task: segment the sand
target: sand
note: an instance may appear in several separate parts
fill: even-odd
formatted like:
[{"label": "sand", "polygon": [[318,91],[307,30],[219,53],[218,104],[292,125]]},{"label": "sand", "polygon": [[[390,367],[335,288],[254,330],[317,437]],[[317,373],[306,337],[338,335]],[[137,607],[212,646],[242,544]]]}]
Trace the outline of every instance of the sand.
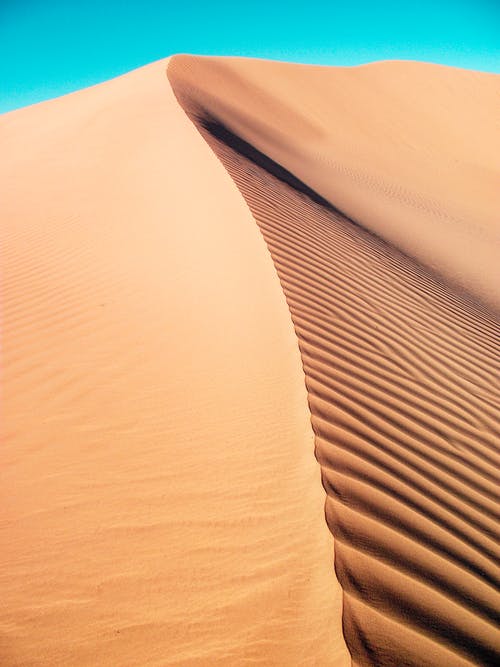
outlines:
[{"label": "sand", "polygon": [[495,76],[415,63],[382,63],[359,68],[321,68],[245,60],[175,56],[93,88],[0,117],[2,205],[3,335],[3,407],[0,656],[5,665],[493,665],[498,659],[498,350],[494,185],[499,172],[492,103],[499,90]]},{"label": "sand", "polygon": [[416,62],[388,62],[348,68],[320,67],[237,58],[193,58],[177,55],[171,78],[182,68],[181,89],[193,92],[191,98],[230,130],[288,170],[347,215],[449,280],[457,288],[462,288],[500,311],[500,271],[498,267],[498,154],[500,150],[497,109],[500,102],[499,76]]},{"label": "sand", "polygon": [[2,448],[1,625],[1,665],[211,665],[307,663],[313,654],[322,665],[349,664],[341,629],[341,593],[332,571],[333,545],[325,526],[319,468],[316,462],[299,353],[287,307],[263,239],[236,187],[174,99],[162,62],[96,88],[2,117],[2,171],[3,311],[5,444]]}]

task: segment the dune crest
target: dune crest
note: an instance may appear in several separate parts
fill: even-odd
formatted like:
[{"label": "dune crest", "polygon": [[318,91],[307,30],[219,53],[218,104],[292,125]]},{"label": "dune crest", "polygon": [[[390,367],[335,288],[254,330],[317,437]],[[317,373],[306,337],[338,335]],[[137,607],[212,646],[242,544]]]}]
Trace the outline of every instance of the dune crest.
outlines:
[{"label": "dune crest", "polygon": [[191,103],[214,116],[214,120],[282,166],[348,216],[447,279],[455,288],[468,291],[491,307],[500,310],[500,272],[497,259],[500,248],[500,229],[498,220],[500,167],[498,163],[500,143],[496,110],[500,102],[500,76],[416,62],[385,62],[356,67],[331,67],[303,65],[248,59],[175,56],[175,68],[183,71],[183,89],[192,91]]},{"label": "dune crest", "polygon": [[174,56],[92,88],[0,117],[2,208],[2,334],[4,441],[0,454],[3,498],[0,528],[0,663],[12,666],[146,666],[266,665],[431,667],[499,664],[499,355],[495,204],[499,152],[493,141],[498,77],[414,63],[380,63],[358,68],[325,68],[238,59]]},{"label": "dune crest", "polygon": [[[343,215],[324,198],[325,190],[309,188],[317,172],[305,184],[290,166],[316,138],[313,122],[301,124],[298,107],[315,119],[316,106],[311,105],[303,67],[297,67],[303,95],[291,97],[292,114],[278,115],[290,96],[267,108],[268,99],[254,82],[261,81],[267,95],[275,68],[293,77],[292,67],[265,63],[174,57],[167,72],[179,102],[236,182],[266,240],[288,302],[300,346],[316,443],[316,455],[322,467],[327,522],[335,538],[335,569],[344,591],[344,633],[355,665],[496,665],[500,657],[498,624],[499,492],[499,331],[494,313],[473,296],[477,284],[468,284],[471,293],[455,287],[445,262],[442,276],[417,260],[425,243],[409,255],[372,233],[378,224],[362,226]],[[378,215],[393,214],[383,195],[370,198]],[[484,295],[491,294],[491,273],[486,272]],[[418,236],[417,220],[401,220]],[[489,221],[478,217],[477,226],[490,233]],[[274,161],[279,146],[287,158],[283,164]],[[322,154],[316,166],[318,174],[327,159]],[[481,269],[482,253],[470,273]],[[338,186],[331,171],[330,193]],[[275,136],[269,128],[283,121]],[[248,72],[252,74],[247,88],[243,83]],[[432,210],[426,223],[434,224]],[[338,75],[332,71],[332,88]]]}]

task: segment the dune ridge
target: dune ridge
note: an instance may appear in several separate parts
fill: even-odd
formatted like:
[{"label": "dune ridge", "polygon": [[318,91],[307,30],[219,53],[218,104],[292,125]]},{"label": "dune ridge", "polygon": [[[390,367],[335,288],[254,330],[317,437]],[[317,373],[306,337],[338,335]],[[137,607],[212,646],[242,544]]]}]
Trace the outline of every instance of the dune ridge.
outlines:
[{"label": "dune ridge", "polygon": [[4,439],[0,453],[3,498],[0,519],[0,663],[13,667],[119,665],[125,667],[219,665],[388,666],[496,665],[498,661],[498,503],[499,423],[496,231],[498,156],[494,135],[498,77],[415,63],[380,63],[358,68],[325,68],[229,58],[176,56],[91,88],[0,117],[2,208],[2,336]]},{"label": "dune ridge", "polygon": [[500,103],[500,76],[417,62],[386,61],[357,67],[327,67],[229,57],[224,58],[175,56],[176,68],[183,67],[183,85],[205,110],[213,111],[222,125],[279,164],[351,218],[405,252],[430,269],[439,272],[457,290],[473,293],[474,297],[500,312],[500,271],[497,260],[500,244],[498,221],[500,167],[497,158],[500,148],[496,109]]},{"label": "dune ridge", "polygon": [[[291,313],[301,352],[316,446],[326,495],[325,516],[335,539],[335,569],[344,592],[344,634],[355,665],[496,665],[500,659],[499,616],[499,397],[498,380],[500,368],[498,330],[494,309],[448,280],[448,271],[441,275],[334,209],[335,202],[308,186],[275,159],[234,130],[239,120],[231,123],[229,105],[240,107],[227,92],[234,82],[230,75],[225,88],[224,64],[175,57],[166,71],[180,104],[229,172],[249,207],[268,245]],[[293,120],[288,122],[285,109],[282,133],[291,128],[290,153],[294,153]],[[219,87],[207,94],[207,83],[201,72]],[[263,111],[262,127],[276,109]],[[265,63],[259,73],[265,81]],[[246,98],[253,94],[250,81]],[[264,140],[273,145],[269,132]]]}]

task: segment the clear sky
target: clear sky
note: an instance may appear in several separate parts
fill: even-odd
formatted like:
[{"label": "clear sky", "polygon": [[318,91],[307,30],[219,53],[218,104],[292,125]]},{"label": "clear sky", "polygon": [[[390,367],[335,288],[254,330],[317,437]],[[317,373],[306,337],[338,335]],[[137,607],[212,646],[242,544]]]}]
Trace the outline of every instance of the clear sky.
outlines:
[{"label": "clear sky", "polygon": [[26,105],[102,81],[157,59],[176,53],[237,55],[331,65],[354,65],[376,60],[397,59],[421,60],[500,73],[500,0],[305,0],[301,2],[276,0],[119,0],[0,0],[0,112]]}]

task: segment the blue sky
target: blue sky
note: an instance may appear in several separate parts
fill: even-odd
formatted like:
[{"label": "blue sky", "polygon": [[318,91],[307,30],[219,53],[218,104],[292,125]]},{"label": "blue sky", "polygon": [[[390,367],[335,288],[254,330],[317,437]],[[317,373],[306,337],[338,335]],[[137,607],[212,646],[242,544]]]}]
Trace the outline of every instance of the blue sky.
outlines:
[{"label": "blue sky", "polygon": [[421,60],[500,73],[500,0],[354,0],[308,1],[256,0],[244,1],[204,0],[0,0],[0,112],[60,95],[107,79],[157,59],[176,53],[238,55],[332,65],[354,65],[376,60],[397,59]]}]

